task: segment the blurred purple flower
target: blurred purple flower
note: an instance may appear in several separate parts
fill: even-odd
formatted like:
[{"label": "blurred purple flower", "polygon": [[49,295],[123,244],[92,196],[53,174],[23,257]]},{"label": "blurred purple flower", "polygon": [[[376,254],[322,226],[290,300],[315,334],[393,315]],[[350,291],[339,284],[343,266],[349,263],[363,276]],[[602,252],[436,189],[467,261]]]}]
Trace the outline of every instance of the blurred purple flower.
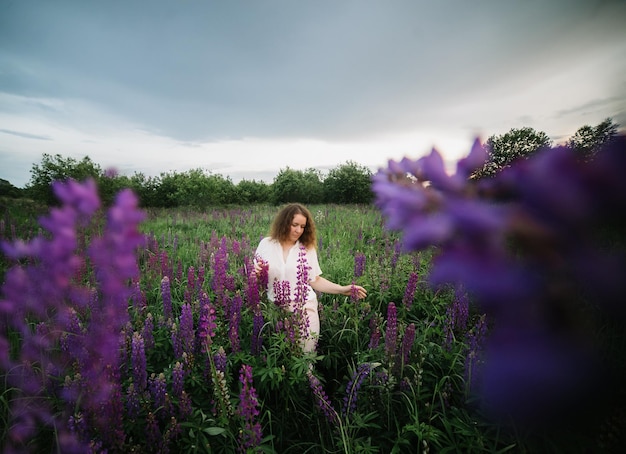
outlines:
[{"label": "blurred purple flower", "polygon": [[[626,292],[626,255],[622,233],[626,228],[622,213],[626,211],[626,136],[616,136],[590,161],[582,163],[572,151],[562,147],[543,150],[502,170],[489,179],[473,180],[470,175],[484,163],[484,150],[477,141],[466,159],[459,161],[455,175],[448,176],[437,151],[417,160],[390,161],[373,179],[376,202],[385,216],[388,228],[402,231],[405,250],[416,250],[439,245],[428,280],[434,285],[453,285],[464,289],[488,316],[493,328],[482,355],[470,344],[467,365],[484,404],[493,415],[527,421],[544,412],[556,421],[572,415],[594,412],[573,412],[567,402],[574,402],[594,385],[611,365],[593,360],[594,356],[601,358],[599,345],[608,342],[599,334],[605,322],[620,323],[626,315],[623,303]],[[460,306],[449,312],[449,323],[459,326],[468,318]],[[582,335],[579,320],[587,316],[587,324],[596,324],[593,336]],[[608,392],[597,388],[596,401],[606,400]],[[477,368],[478,357],[484,357],[484,364]]]},{"label": "blurred purple flower", "polygon": [[253,385],[252,368],[251,366],[244,364],[241,366],[239,379],[241,387],[238,411],[238,415],[242,418],[244,425],[243,430],[240,432],[239,443],[240,452],[248,452],[249,449],[258,447],[262,438],[262,429],[257,420],[259,413],[259,403],[256,391]]},{"label": "blurred purple flower", "polygon": [[371,370],[371,365],[367,363],[364,363],[359,365],[353,374],[351,379],[346,386],[345,396],[343,400],[342,413],[344,416],[348,416],[356,410],[358,395],[360,389],[364,380],[369,374]]},{"label": "blurred purple flower", "polygon": [[316,376],[311,371],[307,375],[310,387],[313,393],[316,404],[320,409],[330,423],[334,425],[338,423],[338,419],[339,417],[331,402],[323,388],[322,384]]}]

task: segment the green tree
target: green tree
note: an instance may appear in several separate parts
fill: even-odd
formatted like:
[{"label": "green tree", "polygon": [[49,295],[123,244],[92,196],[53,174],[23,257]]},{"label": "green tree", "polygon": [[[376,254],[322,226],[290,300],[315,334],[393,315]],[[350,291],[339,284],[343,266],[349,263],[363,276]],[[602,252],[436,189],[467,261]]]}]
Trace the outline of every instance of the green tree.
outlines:
[{"label": "green tree", "polygon": [[161,182],[156,190],[157,206],[164,207],[189,206],[199,208],[205,208],[211,206],[222,206],[234,203],[238,203],[236,189],[230,178],[225,178],[218,174],[211,174],[202,169],[193,169],[183,173],[171,172],[161,174]]},{"label": "green tree", "polygon": [[324,189],[325,201],[330,203],[349,204],[368,204],[372,202],[374,195],[371,189],[371,182],[372,174],[369,169],[352,161],[347,162],[331,170],[324,180],[323,185]]},{"label": "green tree", "polygon": [[25,189],[28,196],[37,201],[50,205],[56,204],[58,202],[52,191],[51,183],[56,180],[63,181],[71,178],[79,181],[83,181],[91,177],[99,181],[101,176],[103,175],[101,167],[86,156],[80,161],[70,157],[65,158],[58,154],[53,156],[49,154],[43,154],[41,163],[33,165],[31,169],[31,178]]},{"label": "green tree", "polygon": [[239,203],[246,204],[263,204],[271,202],[271,186],[262,181],[250,180],[243,179],[236,186],[236,197]]},{"label": "green tree", "polygon": [[4,179],[0,179],[0,196],[4,196],[12,198],[19,198],[23,196],[23,190],[12,185],[9,181]]},{"label": "green tree", "polygon": [[580,156],[582,160],[587,160],[594,156],[597,151],[604,145],[614,138],[617,134],[618,125],[614,123],[611,118],[607,118],[601,123],[594,127],[587,125],[581,127],[576,132],[567,142],[567,146]]},{"label": "green tree", "polygon": [[322,201],[323,189],[322,183],[320,179],[319,171],[310,168],[305,171],[291,169],[289,167],[281,169],[275,178],[272,185],[272,203],[277,204],[295,202],[299,202],[307,204],[319,203]]},{"label": "green tree", "polygon": [[493,175],[517,160],[527,158],[541,149],[551,146],[551,141],[545,132],[535,130],[529,127],[518,128],[520,129],[513,128],[508,132],[499,136],[493,135],[489,137],[486,143],[486,148],[488,157],[484,167],[475,173],[473,176],[479,178]]}]

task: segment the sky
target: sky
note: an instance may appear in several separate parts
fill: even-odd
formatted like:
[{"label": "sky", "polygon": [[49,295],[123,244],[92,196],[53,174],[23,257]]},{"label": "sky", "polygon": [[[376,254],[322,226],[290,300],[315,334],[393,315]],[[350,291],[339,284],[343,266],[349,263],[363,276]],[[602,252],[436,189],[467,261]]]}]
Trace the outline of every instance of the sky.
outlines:
[{"label": "sky", "polygon": [[81,160],[86,156],[104,169],[115,168],[120,174],[149,176],[200,169],[239,181],[243,179],[271,182],[281,169],[319,169],[322,173],[351,161],[375,171],[392,159],[417,159],[436,147],[452,170],[455,161],[467,154],[474,139],[503,134],[513,128],[530,127],[546,133],[555,144],[564,142],[583,125],[596,126],[609,116],[621,128],[626,125],[626,0],[312,0],[111,0],[104,2],[57,0],[0,0],[0,177],[21,188],[29,182],[33,165],[41,163],[43,153]]}]

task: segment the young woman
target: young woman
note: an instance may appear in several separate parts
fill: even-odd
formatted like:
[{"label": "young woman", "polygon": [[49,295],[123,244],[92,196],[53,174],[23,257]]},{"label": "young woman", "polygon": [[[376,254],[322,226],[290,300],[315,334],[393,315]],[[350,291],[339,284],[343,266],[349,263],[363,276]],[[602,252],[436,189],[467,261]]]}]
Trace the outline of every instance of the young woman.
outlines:
[{"label": "young woman", "polygon": [[[315,224],[310,212],[307,208],[300,204],[292,203],[282,208],[276,216],[272,224],[269,237],[263,238],[257,248],[255,256],[255,270],[258,275],[263,268],[267,266],[268,278],[268,297],[272,302],[276,299],[274,284],[288,282],[291,295],[289,308],[292,312],[296,308],[295,301],[304,299],[304,311],[308,318],[309,326],[308,337],[304,339],[303,348],[304,352],[310,352],[315,350],[320,329],[316,291],[331,294],[354,295],[359,299],[365,298],[367,294],[366,290],[361,286],[355,285],[340,285],[332,282],[320,276],[322,272],[319,266],[316,247],[317,243]],[[306,281],[298,288],[299,279],[304,263],[306,270]]]}]

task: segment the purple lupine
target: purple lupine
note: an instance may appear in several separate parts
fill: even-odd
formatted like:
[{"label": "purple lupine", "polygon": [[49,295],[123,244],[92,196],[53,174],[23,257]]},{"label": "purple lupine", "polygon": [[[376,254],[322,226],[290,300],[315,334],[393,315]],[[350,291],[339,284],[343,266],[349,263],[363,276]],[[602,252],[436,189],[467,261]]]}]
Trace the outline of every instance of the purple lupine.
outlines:
[{"label": "purple lupine", "polygon": [[131,363],[133,382],[138,392],[141,392],[147,388],[147,372],[146,368],[147,364],[145,350],[144,340],[139,333],[135,332],[132,337],[131,352]]},{"label": "purple lupine", "polygon": [[338,423],[338,419],[339,417],[331,402],[323,388],[322,384],[314,374],[310,372],[307,375],[310,387],[313,393],[316,404],[330,423],[334,425]]},{"label": "purple lupine", "polygon": [[227,247],[223,241],[222,243],[213,256],[213,264],[212,268],[214,273],[212,278],[211,287],[216,296],[215,299],[217,305],[220,305],[225,308],[225,295],[228,285],[227,281],[228,279],[227,273],[229,265]]},{"label": "purple lupine", "polygon": [[288,280],[282,281],[277,281],[279,280],[273,282],[274,301],[275,305],[281,308],[286,309],[289,307],[291,299],[291,293],[290,284]]},{"label": "purple lupine", "polygon": [[229,323],[228,328],[228,334],[231,348],[234,353],[240,351],[240,343],[239,330],[241,318],[242,304],[242,300],[239,295],[235,295],[231,300],[229,307],[228,315],[229,315],[228,319]]},{"label": "purple lupine", "polygon": [[260,264],[261,269],[257,276],[259,290],[262,289],[267,289],[269,280],[268,271],[269,270],[268,265],[260,256],[255,256],[255,260]]},{"label": "purple lupine", "polygon": [[126,395],[126,403],[125,407],[127,416],[132,420],[138,417],[141,409],[141,406],[139,394],[136,389],[134,383],[130,383]]},{"label": "purple lupine", "polygon": [[351,380],[347,383],[342,409],[342,415],[348,416],[356,410],[358,394],[364,380],[369,374],[371,370],[371,365],[368,363],[364,363],[359,365],[353,374]]},{"label": "purple lupine", "polygon": [[141,311],[145,309],[147,305],[147,300],[145,295],[141,288],[139,280],[135,279],[132,285],[132,293],[131,300],[135,309]]},{"label": "purple lupine", "polygon": [[[109,367],[119,368],[119,346],[120,334],[128,319],[128,300],[132,293],[129,284],[138,277],[135,250],[144,240],[137,227],[144,215],[137,208],[137,199],[129,190],[119,193],[107,214],[107,221],[100,236],[93,236],[88,250],[98,290],[81,288],[74,278],[79,270],[83,269],[84,258],[76,254],[78,247],[77,226],[87,226],[100,204],[94,179],[79,184],[72,180],[53,183],[53,189],[62,204],[40,220],[41,226],[50,233],[46,237],[38,236],[28,243],[19,241],[12,245],[3,242],[2,248],[7,257],[15,259],[29,257],[35,258],[24,266],[17,265],[7,271],[2,289],[3,297],[0,306],[0,315],[8,327],[21,335],[21,348],[17,355],[8,356],[8,341],[0,336],[0,368],[4,373],[7,384],[21,390],[22,397],[11,403],[11,418],[19,416],[17,421],[11,420],[5,443],[5,450],[20,449],[25,441],[34,437],[36,428],[54,423],[58,436],[57,441],[60,451],[76,445],[77,440],[61,420],[53,420],[50,398],[28,407],[21,405],[49,390],[47,378],[74,374],[67,352],[59,351],[54,348],[67,323],[69,311],[73,305],[81,306],[83,298],[75,295],[93,295],[89,305],[89,316],[84,319],[81,354],[94,360],[78,362],[79,372],[89,387],[80,402],[81,409],[90,419],[95,430],[110,423],[107,413],[99,411],[104,402],[117,402],[116,377],[104,372]],[[49,326],[48,335],[43,337],[30,329],[29,324],[44,319]],[[77,400],[70,388],[62,388],[63,398],[69,401]],[[111,436],[111,444],[119,439]]]},{"label": "purple lupine", "polygon": [[487,330],[486,316],[482,315],[476,322],[474,326],[468,331],[466,335],[467,351],[465,361],[465,378],[467,383],[472,387],[476,385],[478,376],[480,372],[479,368],[480,368],[482,361],[482,356]]},{"label": "purple lupine", "polygon": [[469,315],[469,301],[466,293],[456,291],[455,295],[455,299],[448,307],[446,313],[446,322],[444,326],[446,337],[445,344],[447,348],[451,347],[456,333],[464,333],[466,329]]},{"label": "purple lupine", "polygon": [[171,291],[170,280],[168,276],[164,276],[161,281],[161,291],[163,306],[163,315],[166,320],[171,318],[173,314],[172,302]]},{"label": "purple lupine", "polygon": [[297,270],[296,274],[297,276],[296,287],[294,290],[294,302],[304,304],[308,298],[309,285],[308,284],[308,273],[311,268],[308,264],[306,253],[306,248],[302,244],[299,249],[297,263]]},{"label": "purple lupine", "polygon": [[162,440],[161,432],[159,427],[159,423],[156,416],[153,412],[148,412],[146,419],[146,446],[149,446],[157,448],[161,446]]},{"label": "purple lupine", "polygon": [[173,395],[177,398],[181,398],[184,387],[184,383],[186,372],[182,363],[178,361],[174,365],[172,372],[172,383]]},{"label": "purple lupine", "polygon": [[181,420],[185,420],[192,414],[193,410],[193,406],[191,398],[189,394],[184,390],[183,390],[179,399],[179,416]]},{"label": "purple lupine", "polygon": [[366,258],[365,254],[359,252],[355,254],[354,261],[354,277],[356,278],[361,277],[364,273],[365,268]]},{"label": "purple lupine", "polygon": [[395,356],[396,351],[397,347],[397,309],[394,303],[390,302],[388,305],[387,316],[387,322],[385,334],[385,350],[388,360],[392,361]]},{"label": "purple lupine", "polygon": [[411,272],[406,287],[402,302],[408,311],[411,309],[413,302],[418,280],[418,274],[414,272]]},{"label": "purple lupine", "polygon": [[216,333],[217,326],[216,323],[216,312],[206,292],[202,292],[200,296],[200,312],[198,322],[198,327],[196,333],[196,354],[199,354],[209,348]]},{"label": "purple lupine", "polygon": [[240,374],[239,378],[241,385],[238,414],[242,418],[244,425],[239,437],[239,448],[240,452],[248,452],[248,449],[259,447],[262,437],[262,429],[260,424],[257,420],[259,413],[259,403],[255,388],[253,386],[252,367],[248,365],[243,364],[240,370]]},{"label": "purple lupine", "polygon": [[196,289],[196,281],[195,266],[189,266],[187,276],[187,286],[184,293],[184,299],[186,303],[191,303],[195,295]]},{"label": "purple lupine", "polygon": [[370,334],[370,340],[368,346],[369,349],[374,349],[378,347],[380,340],[381,335],[381,331],[378,323],[378,319],[375,317],[371,317],[369,322]]},{"label": "purple lupine", "polygon": [[183,347],[183,341],[178,324],[176,322],[172,322],[170,326],[170,336],[175,359],[182,358],[183,354],[185,353]]},{"label": "purple lupine", "polygon": [[140,336],[144,339],[144,346],[146,350],[150,351],[155,346],[154,333],[154,320],[152,314],[148,313],[144,321],[144,325]]},{"label": "purple lupine", "polygon": [[350,291],[350,299],[352,302],[356,302],[359,300],[359,296],[357,287],[356,286],[356,282],[353,281],[351,284]]},{"label": "purple lupine", "polygon": [[406,329],[402,340],[400,354],[401,352],[402,364],[404,366],[409,364],[410,355],[415,339],[416,332],[416,328],[414,323],[410,323]]},{"label": "purple lupine", "polygon": [[223,347],[220,346],[214,356],[214,362],[216,370],[220,371],[225,374],[226,373],[227,363],[227,356],[225,351]]},{"label": "purple lupine", "polygon": [[201,265],[198,270],[198,274],[196,282],[196,288],[195,290],[197,294],[201,294],[204,285],[205,279],[206,269],[204,265]]},{"label": "purple lupine", "polygon": [[166,406],[166,390],[167,388],[165,376],[162,372],[158,375],[152,373],[149,379],[148,384],[148,388],[153,401],[153,407],[155,411]]},{"label": "purple lupine", "polygon": [[485,164],[486,151],[477,140],[466,158],[458,161],[456,174],[449,175],[440,154],[436,150],[417,160],[390,161],[388,169],[382,170],[374,177],[373,186],[377,203],[387,220],[387,227],[402,231],[406,250],[418,250],[435,245],[439,246],[429,278],[432,285],[461,285],[483,311],[489,312],[493,328],[485,345],[485,362],[475,389],[488,411],[497,418],[506,415],[519,421],[537,423],[561,420],[572,413],[561,404],[575,399],[580,402],[600,402],[610,387],[599,388],[595,381],[607,379],[599,377],[599,352],[580,339],[580,333],[570,313],[557,317],[553,315],[588,305],[615,320],[623,321],[626,316],[624,308],[626,256],[622,242],[612,242],[609,248],[603,241],[622,230],[624,225],[617,214],[626,211],[626,180],[623,175],[626,164],[626,135],[616,136],[588,162],[581,162],[573,151],[563,147],[542,150],[498,172],[492,178],[469,178]]},{"label": "purple lupine", "polygon": [[181,309],[181,314],[179,318],[179,328],[178,332],[181,342],[182,352],[191,355],[194,353],[195,345],[195,334],[193,316],[191,305],[188,303],[184,303]]}]

